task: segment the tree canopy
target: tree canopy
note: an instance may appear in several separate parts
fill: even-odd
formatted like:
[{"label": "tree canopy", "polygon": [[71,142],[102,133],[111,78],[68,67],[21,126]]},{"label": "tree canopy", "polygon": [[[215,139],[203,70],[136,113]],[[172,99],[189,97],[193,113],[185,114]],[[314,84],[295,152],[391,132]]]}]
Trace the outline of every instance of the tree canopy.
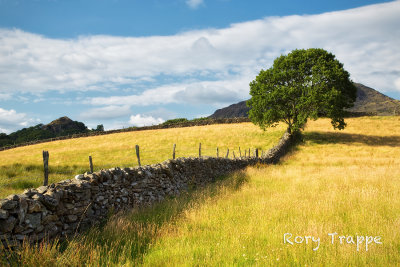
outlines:
[{"label": "tree canopy", "polygon": [[325,116],[331,119],[332,126],[336,129],[343,129],[347,125],[344,121],[344,117],[347,112],[343,109],[352,107],[356,97],[357,89],[351,81],[349,73],[343,69],[343,64],[336,59],[334,55],[322,49],[311,48],[306,50],[294,50],[287,55],[282,55],[274,60],[273,66],[266,70],[261,70],[258,76],[250,84],[250,91],[251,99],[246,103],[250,107],[249,116],[253,123],[259,125],[262,129],[275,126],[281,121],[287,123],[289,132],[297,132],[301,130],[309,118],[314,120],[321,116]]}]

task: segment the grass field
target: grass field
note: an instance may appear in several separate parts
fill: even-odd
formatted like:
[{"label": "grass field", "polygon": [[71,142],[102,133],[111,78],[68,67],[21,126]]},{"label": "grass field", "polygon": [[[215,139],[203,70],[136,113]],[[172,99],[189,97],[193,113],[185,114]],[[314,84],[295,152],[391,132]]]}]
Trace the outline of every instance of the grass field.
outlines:
[{"label": "grass field", "polygon": [[[128,266],[140,265],[149,266],[276,266],[399,266],[400,259],[400,117],[348,118],[348,127],[343,131],[333,131],[327,119],[309,123],[304,133],[304,142],[278,164],[273,166],[258,165],[230,175],[203,189],[188,193],[141,211],[134,211],[124,215],[112,217],[102,229],[92,229],[88,234],[72,240],[61,246],[43,246],[37,249],[27,248],[19,253],[20,263],[33,266],[77,266],[81,265]],[[381,244],[371,243],[366,251],[364,242],[357,252],[357,244],[339,242],[338,235],[349,236],[379,236]],[[320,238],[319,247],[315,242],[284,244],[284,233],[290,233],[294,236],[311,236]],[[332,245],[329,233],[339,233]]]},{"label": "grass field", "polygon": [[241,123],[237,124],[226,124],[154,130],[132,132],[58,141],[17,148],[0,152],[0,198],[13,193],[21,193],[23,189],[43,185],[43,167],[42,150],[48,150],[50,155],[49,164],[50,174],[49,179],[50,183],[66,179],[71,179],[77,174],[83,173],[89,170],[88,156],[92,156],[95,170],[105,169],[115,167],[130,167],[138,165],[135,150],[136,143],[140,146],[141,161],[142,165],[158,163],[172,157],[172,146],[176,143],[176,156],[198,156],[199,143],[202,143],[202,155],[216,156],[216,147],[220,148],[220,155],[226,152],[227,148],[238,153],[239,145],[242,150],[255,147],[266,150],[271,147],[278,141],[284,130],[284,126],[264,132],[257,127],[250,123]]}]

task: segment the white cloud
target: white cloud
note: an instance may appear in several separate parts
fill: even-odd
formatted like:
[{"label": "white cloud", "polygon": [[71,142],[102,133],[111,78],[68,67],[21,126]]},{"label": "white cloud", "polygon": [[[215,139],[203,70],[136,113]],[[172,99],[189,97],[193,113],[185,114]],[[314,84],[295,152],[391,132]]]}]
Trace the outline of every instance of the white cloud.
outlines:
[{"label": "white cloud", "polygon": [[79,117],[82,119],[87,119],[91,120],[100,119],[112,119],[117,118],[123,116],[129,115],[131,111],[130,112],[130,107],[126,105],[121,106],[115,105],[111,105],[109,106],[105,106],[103,107],[90,109],[85,111],[81,113]]},{"label": "white cloud", "polygon": [[8,110],[1,108],[0,109],[0,132],[6,133],[8,134],[12,132],[31,125],[38,122],[38,120],[35,120],[28,117],[27,114],[23,113],[17,113],[14,109]]},{"label": "white cloud", "polygon": [[191,9],[195,9],[199,7],[199,6],[204,4],[204,1],[202,0],[187,0],[186,3]]},{"label": "white cloud", "polygon": [[0,93],[0,101],[4,101],[9,100],[13,97],[12,96],[11,94],[4,94]]},{"label": "white cloud", "polygon": [[151,116],[147,116],[139,114],[135,115],[131,115],[130,117],[129,124],[135,126],[146,126],[157,125],[164,122],[164,120],[160,118],[155,118]]},{"label": "white cloud", "polygon": [[[104,98],[98,97],[86,101],[95,105],[148,105],[188,102],[218,103],[226,97],[231,100],[248,97],[248,84],[258,73],[261,68],[269,68],[276,57],[297,48],[321,47],[335,54],[356,81],[385,92],[400,90],[397,81],[400,69],[400,0],[348,10],[312,15],[277,17],[268,17],[258,20],[234,24],[227,28],[190,31],[169,36],[136,37],[84,36],[76,39],[64,40],[52,39],[18,30],[0,29],[0,94],[24,92],[34,93],[52,90],[64,91],[115,90],[121,86],[139,92],[133,95]],[[167,78],[167,82],[157,83],[159,75]],[[143,88],[153,88],[144,91]],[[116,90],[116,95],[122,93]]]},{"label": "white cloud", "polygon": [[124,103],[131,105],[144,106],[162,104],[171,103],[175,103],[178,101],[174,100],[174,94],[182,90],[181,85],[168,85],[166,86],[162,86],[152,89],[147,90],[142,93],[135,95],[118,96],[106,97],[96,97],[88,99],[83,103],[94,105],[118,105]]},{"label": "white cloud", "polygon": [[143,113],[143,115],[151,116],[154,117],[158,117],[164,119],[172,119],[177,117],[178,115],[177,113],[168,109],[160,107],[154,110]]},{"label": "white cloud", "polygon": [[203,82],[190,84],[186,86],[183,90],[175,94],[175,99],[183,103],[202,104],[210,104],[217,105],[221,103],[230,103],[241,100],[248,95],[248,90],[245,91],[242,89],[247,87],[247,83],[242,81],[238,81],[236,85],[240,85],[235,87],[235,83],[231,81],[218,81],[216,82]]},{"label": "white cloud", "polygon": [[248,77],[243,79],[237,80],[208,81],[183,83],[159,87],[147,90],[140,94],[134,95],[103,97],[96,97],[85,100],[85,104],[98,105],[118,105],[122,103],[132,106],[145,106],[176,103],[207,104],[217,105],[223,103],[229,103],[248,97],[249,93],[247,89],[248,81]]}]

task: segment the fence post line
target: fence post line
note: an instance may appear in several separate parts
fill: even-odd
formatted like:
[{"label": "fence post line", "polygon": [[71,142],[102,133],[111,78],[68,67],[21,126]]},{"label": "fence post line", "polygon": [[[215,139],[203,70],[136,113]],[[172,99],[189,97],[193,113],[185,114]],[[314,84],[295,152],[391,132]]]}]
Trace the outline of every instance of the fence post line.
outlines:
[{"label": "fence post line", "polygon": [[174,160],[175,158],[176,144],[173,144],[173,155],[172,156]]},{"label": "fence post line", "polygon": [[199,143],[199,158],[201,158],[201,143]]},{"label": "fence post line", "polygon": [[136,153],[138,161],[139,167],[141,167],[140,156],[139,149],[139,145],[136,145],[135,149],[136,147]]},{"label": "fence post line", "polygon": [[48,151],[43,151],[43,155],[44,169],[44,180],[43,185],[46,186],[48,185],[48,173],[49,175],[48,166],[49,155]]},{"label": "fence post line", "polygon": [[226,157],[227,159],[229,155],[229,148],[227,148],[227,152]]},{"label": "fence post line", "polygon": [[217,146],[216,150],[217,154],[217,159],[219,156],[219,148]]},{"label": "fence post line", "polygon": [[249,147],[248,152],[249,157],[251,157],[251,152],[249,151],[251,151]]},{"label": "fence post line", "polygon": [[92,174],[93,172],[93,167],[92,158],[93,157],[89,156],[90,171]]},{"label": "fence post line", "polygon": [[255,151],[256,157],[257,159],[259,156],[259,152],[257,147]]}]

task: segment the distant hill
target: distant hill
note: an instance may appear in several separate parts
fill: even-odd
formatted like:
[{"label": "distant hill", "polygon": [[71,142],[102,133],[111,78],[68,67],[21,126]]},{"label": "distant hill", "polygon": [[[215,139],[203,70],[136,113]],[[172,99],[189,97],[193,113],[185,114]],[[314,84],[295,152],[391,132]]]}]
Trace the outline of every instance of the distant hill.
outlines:
[{"label": "distant hill", "polygon": [[8,135],[4,133],[0,133],[0,147],[28,142],[36,140],[39,140],[63,136],[88,132],[88,129],[83,122],[74,121],[67,117],[62,117],[58,119],[53,121],[46,125],[40,124],[14,132]]},{"label": "distant hill", "polygon": [[[353,108],[349,109],[353,116],[362,115],[395,115],[393,114],[400,115],[400,101],[389,97],[371,88],[361,84],[355,83],[356,88],[357,86],[357,98]],[[220,118],[245,117],[248,117],[248,113],[249,109],[246,105],[246,101],[242,101],[240,102],[221,109],[216,110],[210,117],[215,119]]]},{"label": "distant hill", "polygon": [[400,101],[389,97],[371,88],[361,84],[355,83],[357,89],[357,99],[355,103],[353,108],[349,109],[349,111],[354,112],[367,113],[373,115],[383,115],[381,116],[390,115],[400,115]]},{"label": "distant hill", "polygon": [[62,135],[86,132],[88,129],[83,122],[74,121],[69,118],[65,116],[55,120],[46,125],[44,125],[41,129],[50,131],[57,135],[62,134]]}]

